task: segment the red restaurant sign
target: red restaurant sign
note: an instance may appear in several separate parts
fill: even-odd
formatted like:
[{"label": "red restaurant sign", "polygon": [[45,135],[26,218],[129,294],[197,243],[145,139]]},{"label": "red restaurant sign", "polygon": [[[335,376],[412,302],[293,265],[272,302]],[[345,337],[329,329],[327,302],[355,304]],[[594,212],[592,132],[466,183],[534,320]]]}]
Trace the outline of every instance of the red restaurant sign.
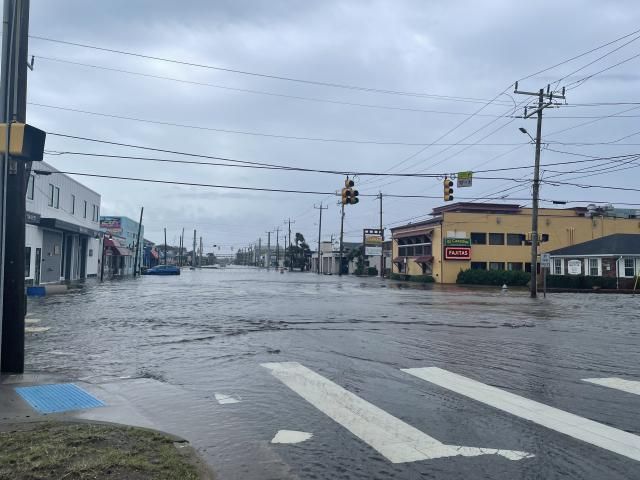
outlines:
[{"label": "red restaurant sign", "polygon": [[467,247],[454,247],[448,246],[444,248],[444,256],[445,260],[469,260],[471,257],[471,248]]}]

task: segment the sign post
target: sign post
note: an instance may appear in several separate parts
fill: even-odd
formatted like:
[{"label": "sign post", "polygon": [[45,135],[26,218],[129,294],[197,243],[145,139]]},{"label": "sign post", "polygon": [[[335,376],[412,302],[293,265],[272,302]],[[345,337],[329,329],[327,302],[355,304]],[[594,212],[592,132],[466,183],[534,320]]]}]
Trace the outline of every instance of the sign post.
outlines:
[{"label": "sign post", "polygon": [[551,258],[549,253],[542,253],[541,256],[541,267],[543,270],[543,298],[546,298],[546,287],[547,273],[550,267],[551,263]]}]

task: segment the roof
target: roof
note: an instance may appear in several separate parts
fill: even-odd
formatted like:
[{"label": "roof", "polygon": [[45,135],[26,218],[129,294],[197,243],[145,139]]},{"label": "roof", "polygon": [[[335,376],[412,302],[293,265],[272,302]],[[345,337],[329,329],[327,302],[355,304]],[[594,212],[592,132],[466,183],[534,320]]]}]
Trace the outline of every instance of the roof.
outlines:
[{"label": "roof", "polygon": [[640,234],[614,234],[574,245],[562,248],[549,252],[553,256],[559,256],[604,255],[608,256],[625,255],[640,255]]},{"label": "roof", "polygon": [[442,205],[444,206],[437,207],[432,210],[432,215],[438,215],[444,212],[472,212],[495,213],[518,213],[521,209],[520,205],[516,204],[488,203],[456,202],[457,203]]},{"label": "roof", "polygon": [[434,224],[438,224],[442,222],[442,217],[436,217],[428,220],[422,221],[421,222],[409,223],[404,225],[391,228],[390,229],[392,232],[398,230],[417,227],[426,226]]}]

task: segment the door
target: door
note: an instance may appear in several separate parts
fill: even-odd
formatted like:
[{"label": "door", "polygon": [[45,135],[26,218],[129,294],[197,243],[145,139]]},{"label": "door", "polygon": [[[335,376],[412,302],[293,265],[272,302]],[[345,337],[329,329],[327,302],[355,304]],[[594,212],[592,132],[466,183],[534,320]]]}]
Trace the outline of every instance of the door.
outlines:
[{"label": "door", "polygon": [[87,252],[88,242],[88,237],[80,237],[80,254],[79,258],[80,272],[80,279],[85,279],[86,277]]},{"label": "door", "polygon": [[41,277],[42,283],[59,282],[61,274],[62,250],[62,243],[63,237],[61,233],[45,230],[43,233],[43,252]]},{"label": "door", "polygon": [[35,255],[35,259],[34,270],[35,268],[34,277],[34,285],[36,285],[40,284],[41,267],[42,257],[42,249],[40,248],[36,248]]}]

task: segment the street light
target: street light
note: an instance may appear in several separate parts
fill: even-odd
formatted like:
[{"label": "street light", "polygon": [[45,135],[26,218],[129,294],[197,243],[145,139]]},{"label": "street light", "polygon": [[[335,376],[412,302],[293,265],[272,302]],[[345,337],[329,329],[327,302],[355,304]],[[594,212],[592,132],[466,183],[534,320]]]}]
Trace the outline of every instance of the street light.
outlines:
[{"label": "street light", "polygon": [[519,127],[520,132],[527,135],[532,140],[530,141],[535,142],[535,140],[529,133],[525,128],[521,127]]}]

